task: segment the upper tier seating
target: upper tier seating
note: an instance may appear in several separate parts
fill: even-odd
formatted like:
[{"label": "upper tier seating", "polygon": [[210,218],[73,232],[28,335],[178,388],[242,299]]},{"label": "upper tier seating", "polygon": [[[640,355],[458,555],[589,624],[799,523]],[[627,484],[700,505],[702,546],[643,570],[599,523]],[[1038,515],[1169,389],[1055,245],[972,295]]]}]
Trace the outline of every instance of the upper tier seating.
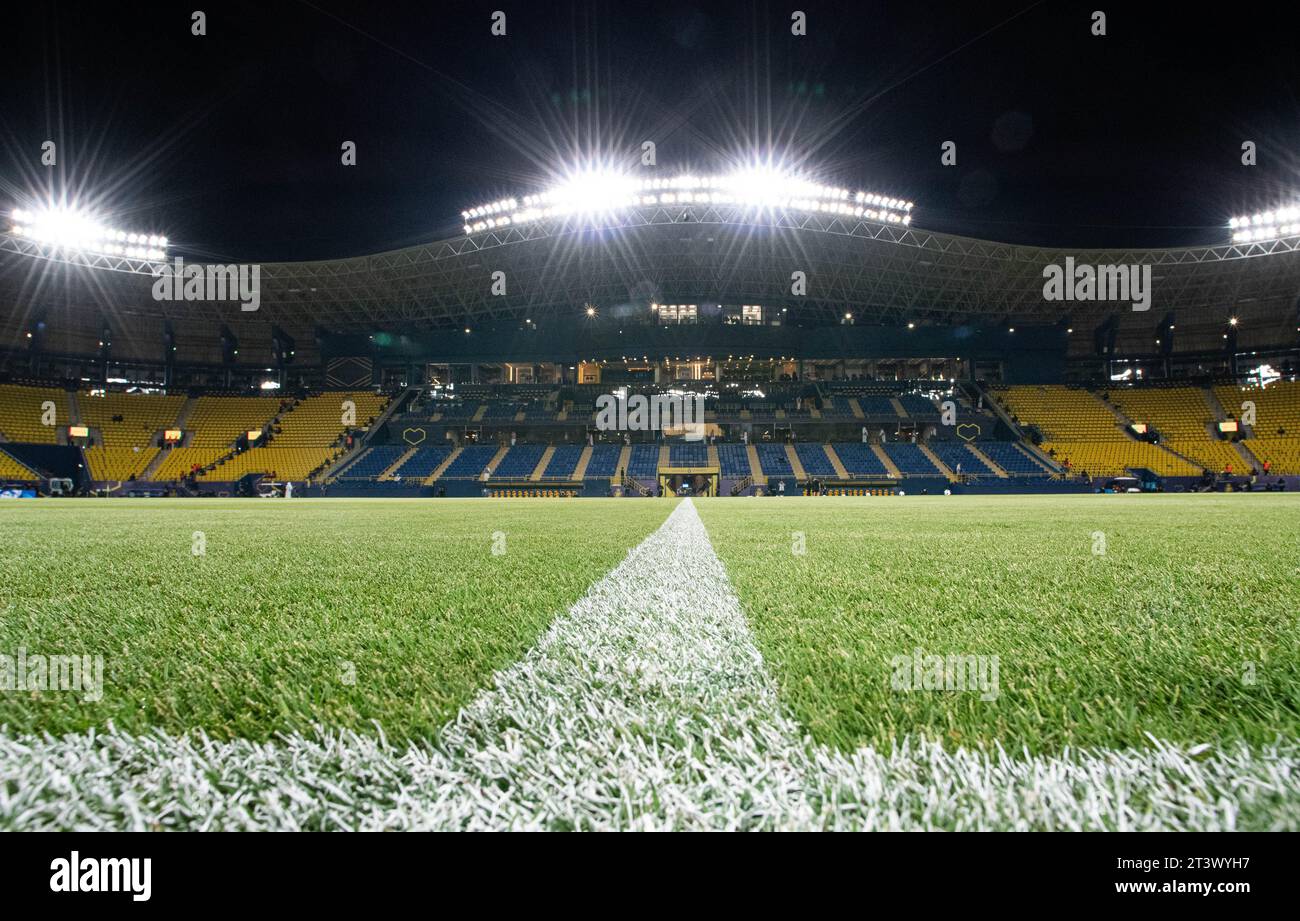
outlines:
[{"label": "upper tier seating", "polygon": [[[331,391],[306,397],[281,415],[273,430],[273,443],[280,447],[326,447],[335,443],[347,428],[366,427],[381,413],[387,401],[386,397],[365,391]],[[344,423],[345,414],[356,421],[350,425]]]},{"label": "upper tier seating", "polygon": [[926,418],[939,415],[939,410],[931,399],[920,394],[910,393],[903,393],[898,398],[899,402],[910,416],[918,418]]},{"label": "upper tier seating", "polygon": [[1125,442],[1130,440],[1121,427],[1120,421],[1095,395],[1085,390],[1058,385],[1024,385],[1010,387],[995,393],[1018,423],[1032,425],[1040,430],[1045,441],[1056,443],[1073,442]]},{"label": "upper tier seating", "polygon": [[866,417],[876,419],[889,420],[898,418],[897,410],[889,396],[874,394],[857,397],[857,400]]},{"label": "upper tier seating", "polygon": [[855,417],[847,397],[839,396],[840,397],[826,396],[820,411],[823,418],[847,419]]},{"label": "upper tier seating", "polygon": [[482,417],[485,420],[493,420],[497,421],[514,419],[521,407],[513,402],[493,402],[488,404],[487,409]]},{"label": "upper tier seating", "polygon": [[455,400],[453,401],[437,401],[431,408],[431,416],[437,416],[444,420],[468,420],[474,418],[481,404],[476,401]]}]

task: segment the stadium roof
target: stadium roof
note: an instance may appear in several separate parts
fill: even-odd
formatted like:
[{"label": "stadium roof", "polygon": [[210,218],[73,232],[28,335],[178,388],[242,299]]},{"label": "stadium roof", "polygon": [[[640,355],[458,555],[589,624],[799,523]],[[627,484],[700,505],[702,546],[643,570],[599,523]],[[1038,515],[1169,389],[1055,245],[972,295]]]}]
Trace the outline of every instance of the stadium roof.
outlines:
[{"label": "stadium roof", "polygon": [[[1127,303],[1047,301],[1043,294],[1043,268],[1071,256],[1080,264],[1151,265],[1153,294],[1150,315],[1177,309],[1182,320],[1221,320],[1242,311],[1292,324],[1300,282],[1300,237],[1199,247],[1143,250],[1069,250],[1019,246],[827,214],[775,212],[761,218],[736,206],[710,205],[634,208],[593,221],[576,216],[497,228],[393,251],[339,260],[261,264],[261,318],[297,326],[313,325],[336,331],[453,326],[475,321],[569,316],[589,302],[603,309],[623,304],[696,302],[788,306],[801,322],[832,322],[849,310],[862,322],[1053,321],[1067,316],[1078,322],[1132,309]],[[146,315],[213,317],[213,310],[238,310],[238,304],[156,302],[151,294],[153,264],[124,256],[52,252],[36,241],[0,234],[0,290],[10,303],[39,304],[43,298]],[[82,269],[39,271],[25,256],[96,269],[93,282]],[[791,272],[806,272],[807,295],[791,295]],[[505,272],[506,293],[492,294],[493,272]]]}]

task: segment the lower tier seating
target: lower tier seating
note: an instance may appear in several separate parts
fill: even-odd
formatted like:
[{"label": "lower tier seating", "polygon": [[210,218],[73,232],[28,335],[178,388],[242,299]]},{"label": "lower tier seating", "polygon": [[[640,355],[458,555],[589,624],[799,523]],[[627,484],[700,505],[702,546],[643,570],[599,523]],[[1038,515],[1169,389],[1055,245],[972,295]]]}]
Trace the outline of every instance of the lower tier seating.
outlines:
[{"label": "lower tier seating", "polygon": [[591,455],[583,479],[607,479],[616,476],[618,463],[621,452],[621,446],[610,444],[599,444],[593,446]]},{"label": "lower tier seating", "polygon": [[940,476],[943,474],[924,453],[918,445],[907,443],[893,443],[884,446],[884,450],[897,469],[906,476]]},{"label": "lower tier seating", "polygon": [[888,471],[880,459],[868,444],[858,442],[836,443],[832,446],[849,476],[878,478],[888,476]]},{"label": "lower tier seating", "polygon": [[396,444],[394,445],[379,445],[368,449],[360,458],[348,466],[338,478],[343,481],[365,480],[376,479],[408,449],[405,445]]},{"label": "lower tier seating", "polygon": [[542,474],[542,480],[567,480],[572,478],[584,450],[584,446],[572,445],[565,445],[556,447]]}]

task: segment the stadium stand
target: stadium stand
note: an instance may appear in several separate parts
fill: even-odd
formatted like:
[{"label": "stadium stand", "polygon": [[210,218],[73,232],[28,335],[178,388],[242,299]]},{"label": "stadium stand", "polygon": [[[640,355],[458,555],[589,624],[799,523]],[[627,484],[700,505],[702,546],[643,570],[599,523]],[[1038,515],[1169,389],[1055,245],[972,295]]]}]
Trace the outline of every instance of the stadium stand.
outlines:
[{"label": "stadium stand", "polygon": [[1242,388],[1230,385],[1215,386],[1215,395],[1228,413],[1235,418],[1242,418],[1242,403],[1248,401],[1255,403],[1255,422],[1249,428],[1250,436],[1244,443],[1261,464],[1268,461],[1270,474],[1300,474],[1300,382],[1280,381],[1265,387]]},{"label": "stadium stand", "polygon": [[746,444],[725,443],[717,445],[721,476],[729,478],[733,477],[738,478],[752,475]]},{"label": "stadium stand", "polygon": [[542,480],[568,480],[572,478],[585,447],[574,445],[564,445],[556,447],[542,474]]},{"label": "stadium stand", "polygon": [[832,447],[847,472],[853,477],[876,478],[887,476],[888,472],[882,462],[869,445],[858,442],[836,443]]},{"label": "stadium stand", "polygon": [[906,476],[940,476],[943,474],[924,453],[919,445],[907,443],[893,443],[884,445],[884,450],[896,467]]},{"label": "stadium stand", "polygon": [[[39,444],[54,444],[58,442],[58,432],[72,422],[68,393],[63,389],[5,384],[0,386],[0,436],[11,442]],[[55,425],[44,425],[44,405],[47,401],[55,405]]]},{"label": "stadium stand", "polygon": [[31,482],[39,479],[35,472],[4,451],[0,449],[0,482],[11,481]]},{"label": "stadium stand", "polygon": [[799,443],[795,445],[795,450],[800,462],[808,476],[825,478],[836,476],[836,471],[823,446],[817,443]]},{"label": "stadium stand", "polygon": [[78,399],[81,422],[98,434],[97,444],[83,450],[92,479],[104,481],[127,480],[140,476],[158,453],[157,441],[160,431],[174,425],[186,397],[100,391],[95,393],[80,393]]},{"label": "stadium stand", "polygon": [[475,479],[481,476],[498,450],[498,445],[470,445],[463,448],[441,475],[440,479],[452,480],[463,479]]},{"label": "stadium stand", "polygon": [[1215,420],[1202,388],[1188,386],[1117,389],[1109,392],[1110,400],[1132,421],[1149,425],[1158,431],[1163,445],[1211,472],[1219,472],[1229,467],[1240,472],[1244,465],[1244,460],[1231,444],[1210,433],[1210,427]]},{"label": "stadium stand", "polygon": [[535,444],[517,444],[509,449],[499,462],[493,472],[493,479],[526,479],[530,477],[537,466],[546,450],[546,446]]},{"label": "stadium stand", "polygon": [[939,415],[939,410],[931,399],[920,394],[912,393],[903,393],[897,399],[909,416],[916,418],[927,418]]},{"label": "stadium stand", "polygon": [[451,445],[445,444],[422,446],[396,469],[392,474],[394,478],[403,480],[414,479],[422,480],[432,475],[451,453],[453,449]]},{"label": "stadium stand", "polygon": [[978,444],[980,450],[1007,473],[1014,476],[1050,476],[1051,472],[1032,458],[1018,445],[1012,442],[982,441]]},{"label": "stadium stand", "polygon": [[343,421],[347,403],[354,404],[355,422],[358,427],[367,426],[382,410],[387,399],[368,391],[331,391],[309,396],[292,404],[272,420],[270,432],[265,441],[245,451],[218,462],[216,466],[200,474],[200,479],[210,481],[233,481],[251,473],[267,475],[276,480],[305,480],[342,452],[339,442],[348,426]]},{"label": "stadium stand", "polygon": [[621,446],[610,444],[598,444],[593,447],[584,476],[588,480],[613,478],[617,473],[618,460],[621,452]]},{"label": "stadium stand", "polygon": [[1041,448],[1073,473],[1086,473],[1091,476],[1118,476],[1135,469],[1146,469],[1163,476],[1199,476],[1202,472],[1199,467],[1153,444],[1135,441],[1124,432],[1121,421],[1098,396],[1087,391],[1062,385],[1026,385],[1009,387],[995,394],[1019,423],[1033,425],[1043,434]]},{"label": "stadium stand", "polygon": [[702,467],[707,465],[708,461],[707,446],[700,442],[689,442],[671,445],[669,464],[674,467]]},{"label": "stadium stand", "polygon": [[762,443],[756,446],[763,474],[768,477],[792,477],[794,473],[783,444]]},{"label": "stadium stand", "polygon": [[185,423],[185,429],[189,436],[184,446],[169,449],[150,478],[156,481],[177,480],[189,474],[194,467],[206,468],[233,450],[236,439],[250,431],[261,431],[268,425],[284,401],[277,397],[204,396],[197,399]]},{"label": "stadium stand", "polygon": [[407,450],[406,445],[380,445],[369,448],[355,461],[350,464],[337,478],[343,481],[373,480],[377,478]]},{"label": "stadium stand", "polygon": [[638,480],[653,480],[657,474],[659,454],[659,446],[652,444],[638,444],[633,446],[628,464],[627,475]]},{"label": "stadium stand", "polygon": [[957,466],[961,465],[961,475],[992,476],[997,475],[965,444],[960,442],[942,441],[931,441],[928,446],[953,473],[958,473]]},{"label": "stadium stand", "polygon": [[875,419],[897,419],[898,415],[891,398],[887,395],[870,394],[857,397],[857,401],[866,418]]}]

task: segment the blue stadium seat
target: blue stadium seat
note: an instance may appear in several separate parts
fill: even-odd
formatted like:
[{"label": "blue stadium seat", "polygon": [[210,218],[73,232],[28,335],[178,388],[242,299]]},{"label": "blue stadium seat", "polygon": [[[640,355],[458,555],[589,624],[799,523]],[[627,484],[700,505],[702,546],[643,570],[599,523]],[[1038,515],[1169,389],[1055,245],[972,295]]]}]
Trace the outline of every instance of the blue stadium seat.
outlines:
[{"label": "blue stadium seat", "polygon": [[982,442],[978,446],[990,459],[1008,473],[1017,476],[1048,476],[1049,472],[1033,460],[1017,445],[1011,442]]},{"label": "blue stadium seat", "polygon": [[471,445],[465,447],[442,474],[442,479],[473,479],[479,477],[499,449],[494,445]]},{"label": "blue stadium seat", "polygon": [[916,393],[904,393],[899,396],[898,400],[908,414],[913,417],[932,417],[939,415],[939,410],[929,398]]},{"label": "blue stadium seat", "polygon": [[942,441],[933,441],[928,445],[931,449],[947,467],[956,474],[958,464],[962,465],[962,473],[966,475],[991,476],[995,473],[962,442]]},{"label": "blue stadium seat", "polygon": [[884,450],[894,464],[903,475],[917,477],[942,476],[941,472],[922,451],[920,446],[908,443],[885,444]]},{"label": "blue stadium seat", "polygon": [[618,460],[621,452],[621,446],[610,444],[600,444],[592,447],[592,452],[583,479],[592,479],[611,478],[616,476]]},{"label": "blue stadium seat", "polygon": [[659,446],[652,444],[639,444],[633,446],[628,466],[627,475],[637,480],[652,479],[656,477],[658,468]]},{"label": "blue stadium seat", "polygon": [[890,398],[882,395],[865,395],[857,398],[860,407],[867,417],[877,419],[899,419],[898,414]]},{"label": "blue stadium seat", "polygon": [[833,444],[833,448],[847,472],[854,477],[870,477],[874,478],[887,476],[888,472],[883,463],[869,445],[858,442]]},{"label": "blue stadium seat", "polygon": [[742,477],[751,475],[751,467],[748,456],[747,445],[730,443],[717,445],[722,477]]},{"label": "blue stadium seat", "polygon": [[395,471],[393,475],[402,479],[423,479],[433,473],[449,455],[452,449],[450,445],[440,444],[441,445],[422,446]]},{"label": "blue stadium seat", "polygon": [[821,444],[811,443],[797,443],[795,447],[796,453],[803,468],[809,476],[820,477],[833,477],[837,475],[835,469]]},{"label": "blue stadium seat", "polygon": [[707,445],[699,442],[671,444],[669,465],[675,467],[698,467],[707,465],[708,461]]},{"label": "blue stadium seat", "polygon": [[369,448],[360,458],[346,468],[338,478],[343,481],[375,479],[397,460],[406,449],[407,445],[395,444],[393,445],[380,445]]},{"label": "blue stadium seat", "polygon": [[756,446],[760,461],[760,465],[765,476],[770,477],[783,476],[788,477],[793,476],[793,469],[790,464],[783,444],[762,443]]},{"label": "blue stadium seat", "polygon": [[543,473],[543,480],[568,480],[572,478],[585,446],[575,445],[564,445],[556,447]]},{"label": "blue stadium seat", "polygon": [[545,445],[529,444],[517,444],[509,449],[499,462],[493,472],[493,479],[527,479],[533,473],[546,449]]}]

